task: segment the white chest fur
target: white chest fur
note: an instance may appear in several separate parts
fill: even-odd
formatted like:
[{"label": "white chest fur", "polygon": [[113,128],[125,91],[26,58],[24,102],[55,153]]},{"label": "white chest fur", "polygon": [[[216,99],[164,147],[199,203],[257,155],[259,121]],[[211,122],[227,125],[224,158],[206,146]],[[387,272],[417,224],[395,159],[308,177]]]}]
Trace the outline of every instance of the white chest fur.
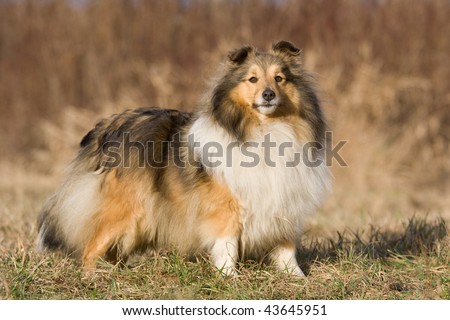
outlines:
[{"label": "white chest fur", "polygon": [[199,118],[193,125],[190,131],[192,141],[196,142],[195,154],[202,162],[210,174],[223,183],[227,184],[233,194],[239,199],[243,213],[242,219],[243,225],[243,241],[252,247],[259,243],[270,242],[282,238],[294,239],[300,233],[300,229],[306,215],[314,212],[329,188],[329,171],[324,162],[318,165],[311,166],[303,161],[304,146],[297,138],[290,124],[281,122],[273,122],[261,125],[255,128],[249,141],[239,145],[232,138],[225,130],[208,117],[204,116]]}]

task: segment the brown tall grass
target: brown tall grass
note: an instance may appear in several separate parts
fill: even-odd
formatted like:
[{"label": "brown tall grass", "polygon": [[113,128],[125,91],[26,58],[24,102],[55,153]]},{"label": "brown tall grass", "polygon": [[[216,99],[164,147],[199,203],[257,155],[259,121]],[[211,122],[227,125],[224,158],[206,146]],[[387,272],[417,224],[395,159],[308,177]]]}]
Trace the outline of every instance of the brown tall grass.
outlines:
[{"label": "brown tall grass", "polygon": [[0,1],[0,146],[2,186],[10,191],[20,180],[32,189],[33,183],[25,179],[32,170],[50,185],[47,192],[54,187],[64,165],[76,151],[78,141],[97,119],[110,113],[132,107],[154,105],[190,110],[194,108],[216,66],[230,49],[249,43],[266,50],[274,40],[287,39],[302,47],[306,67],[316,74],[335,140],[349,140],[341,154],[350,167],[334,166],[335,188],[323,212],[312,225],[311,230],[330,231],[351,225],[358,227],[370,223],[380,225],[390,224],[393,219],[425,213],[449,217],[450,165],[449,157],[450,127],[450,23],[450,4],[447,0],[424,1],[397,0],[393,1],[362,0],[242,1],[185,1],[181,0],[151,1],[102,0],[96,1],[26,0],[20,1]]}]

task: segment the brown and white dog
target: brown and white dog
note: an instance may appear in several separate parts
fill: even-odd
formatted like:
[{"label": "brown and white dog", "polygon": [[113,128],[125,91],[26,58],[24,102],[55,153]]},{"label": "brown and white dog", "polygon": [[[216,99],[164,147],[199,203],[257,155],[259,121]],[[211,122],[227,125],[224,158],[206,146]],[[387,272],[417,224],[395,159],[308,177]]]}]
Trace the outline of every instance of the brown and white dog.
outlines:
[{"label": "brown and white dog", "polygon": [[[325,163],[325,121],[310,76],[302,67],[300,60],[300,50],[286,40],[275,44],[270,52],[260,52],[248,45],[230,53],[220,76],[198,112],[190,113],[154,108],[130,110],[100,121],[81,141],[79,153],[71,165],[68,175],[59,190],[48,200],[39,217],[38,249],[62,249],[79,256],[85,268],[95,268],[98,258],[114,261],[125,260],[132,253],[145,248],[174,248],[182,253],[209,252],[217,269],[228,275],[236,274],[235,265],[237,259],[269,257],[279,268],[298,275],[304,275],[296,262],[296,250],[306,216],[317,209],[329,189],[330,175]],[[306,152],[313,162],[296,161]]]}]

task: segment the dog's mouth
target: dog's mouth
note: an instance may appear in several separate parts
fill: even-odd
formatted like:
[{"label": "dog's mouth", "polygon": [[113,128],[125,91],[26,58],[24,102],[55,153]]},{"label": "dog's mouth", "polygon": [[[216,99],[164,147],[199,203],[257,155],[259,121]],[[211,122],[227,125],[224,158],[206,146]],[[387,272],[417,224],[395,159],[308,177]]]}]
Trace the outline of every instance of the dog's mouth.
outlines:
[{"label": "dog's mouth", "polygon": [[263,115],[267,115],[271,114],[277,109],[278,105],[278,103],[268,103],[258,104],[254,103],[253,106],[253,108]]},{"label": "dog's mouth", "polygon": [[254,103],[253,106],[253,108],[257,109],[260,108],[274,108],[278,107],[278,103],[266,103],[260,104]]}]

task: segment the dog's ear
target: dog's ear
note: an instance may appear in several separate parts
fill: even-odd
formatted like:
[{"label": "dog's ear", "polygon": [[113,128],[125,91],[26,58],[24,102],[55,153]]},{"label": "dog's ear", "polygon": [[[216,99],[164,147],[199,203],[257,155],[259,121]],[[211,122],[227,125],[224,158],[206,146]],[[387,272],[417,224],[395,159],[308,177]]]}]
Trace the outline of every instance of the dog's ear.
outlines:
[{"label": "dog's ear", "polygon": [[249,55],[254,53],[255,52],[255,48],[251,46],[245,46],[243,47],[230,52],[228,56],[230,62],[234,64],[241,64],[246,60]]},{"label": "dog's ear", "polygon": [[282,55],[288,57],[292,58],[293,57],[299,57],[301,53],[301,50],[296,47],[290,42],[282,40],[274,44],[273,44],[272,48],[274,52],[274,53]]}]

